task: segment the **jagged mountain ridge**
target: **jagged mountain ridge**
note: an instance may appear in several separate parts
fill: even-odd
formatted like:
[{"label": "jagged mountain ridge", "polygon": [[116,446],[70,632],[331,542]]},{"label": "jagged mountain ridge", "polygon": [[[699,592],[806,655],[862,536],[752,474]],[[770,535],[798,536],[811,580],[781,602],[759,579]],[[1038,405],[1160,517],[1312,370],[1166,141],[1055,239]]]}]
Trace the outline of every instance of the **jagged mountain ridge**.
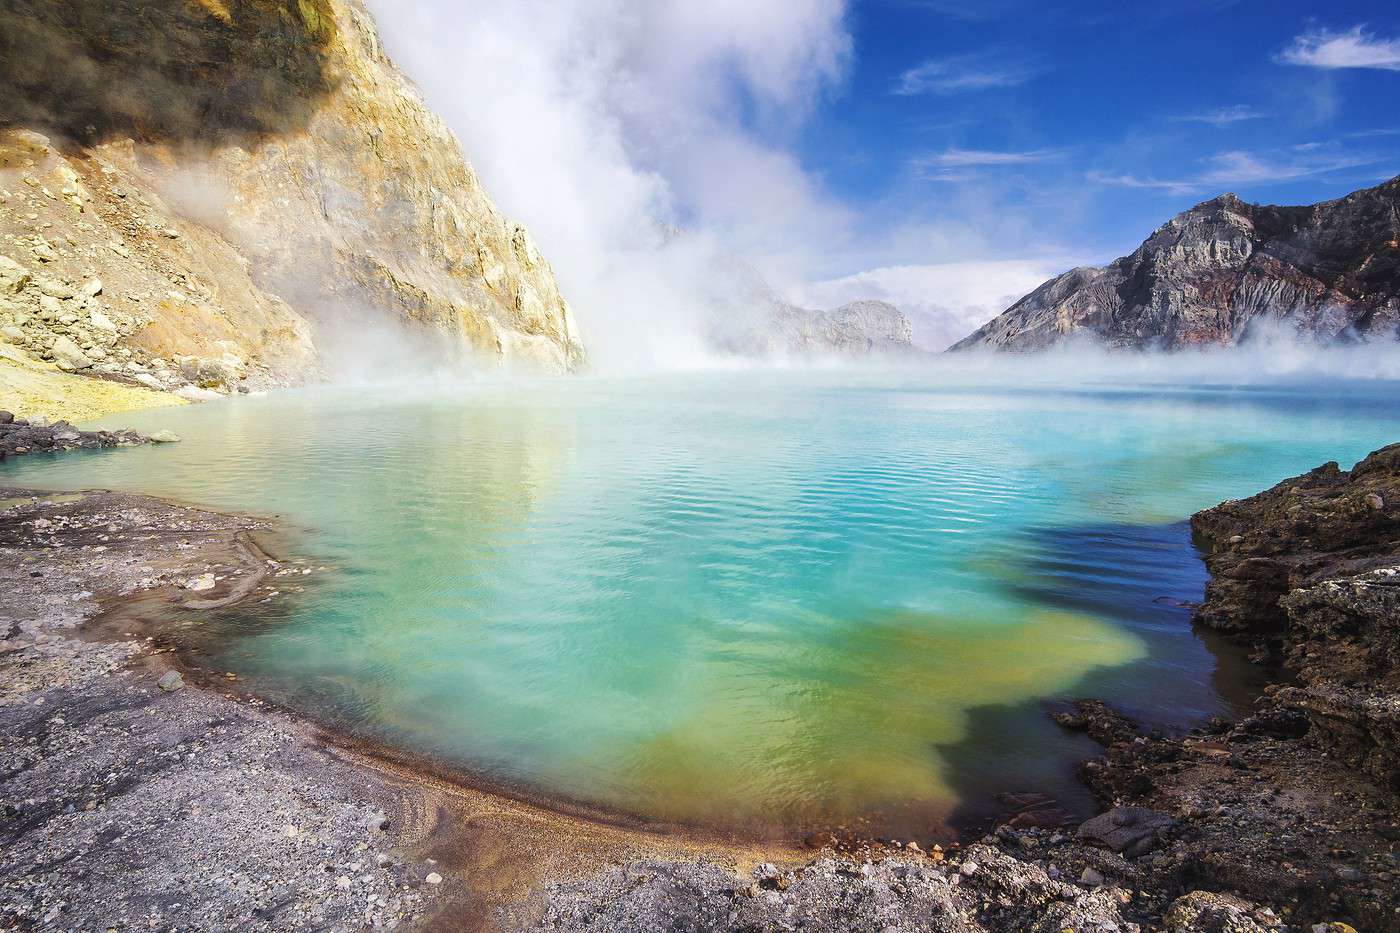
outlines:
[{"label": "jagged mountain ridge", "polygon": [[1040,350],[1077,337],[1089,337],[1114,348],[1170,350],[1196,346],[1237,344],[1265,325],[1278,324],[1308,340],[1323,344],[1360,339],[1395,339],[1400,321],[1400,180],[1400,176],[1382,185],[1311,206],[1283,207],[1250,204],[1229,193],[1184,211],[1154,232],[1135,252],[1104,267],[1078,267],[1047,282],[950,349]]},{"label": "jagged mountain ridge", "polygon": [[[574,369],[583,359],[582,341],[551,269],[524,228],[503,216],[483,190],[453,135],[383,51],[373,23],[360,0],[18,0],[0,10],[0,154],[0,254],[8,258],[10,289],[0,297],[4,339],[35,358],[75,371],[173,388],[190,383],[221,389],[298,382],[316,373],[325,347],[349,333],[388,321],[445,360],[471,353],[558,370]],[[97,280],[103,289],[95,295],[82,291]]]},{"label": "jagged mountain ridge", "polygon": [[718,352],[756,358],[854,357],[915,352],[911,320],[895,305],[879,300],[856,300],[833,309],[809,309],[793,303],[775,289],[759,270],[750,263],[732,254],[716,257],[710,278],[714,284],[709,299],[712,307],[706,333],[707,343]]}]

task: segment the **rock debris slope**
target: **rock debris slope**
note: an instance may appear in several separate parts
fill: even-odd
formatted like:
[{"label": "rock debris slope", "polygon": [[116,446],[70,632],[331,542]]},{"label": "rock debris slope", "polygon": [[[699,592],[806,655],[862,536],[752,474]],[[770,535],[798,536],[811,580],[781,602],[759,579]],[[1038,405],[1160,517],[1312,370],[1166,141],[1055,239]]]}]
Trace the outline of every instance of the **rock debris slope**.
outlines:
[{"label": "rock debris slope", "polygon": [[1358,191],[1338,200],[1302,207],[1260,206],[1227,194],[1183,212],[1153,233],[1135,252],[1104,267],[1079,267],[1047,282],[951,349],[1042,350],[1076,337],[1089,337],[1114,348],[1171,350],[1199,346],[1235,344],[1272,325],[1320,344],[1366,339],[1395,339],[1400,325],[1400,177],[1377,187]]},{"label": "rock debris slope", "polygon": [[[469,352],[561,371],[580,365],[583,345],[551,269],[524,228],[498,212],[462,155],[457,140],[383,51],[371,18],[358,0],[116,0],[18,0],[0,9],[0,81],[9,91],[0,102],[0,322],[5,339],[36,359],[67,369],[171,389],[189,385],[218,390],[302,381],[373,324],[377,335],[390,320],[411,346],[450,361]],[[384,341],[359,339],[371,362]]]}]

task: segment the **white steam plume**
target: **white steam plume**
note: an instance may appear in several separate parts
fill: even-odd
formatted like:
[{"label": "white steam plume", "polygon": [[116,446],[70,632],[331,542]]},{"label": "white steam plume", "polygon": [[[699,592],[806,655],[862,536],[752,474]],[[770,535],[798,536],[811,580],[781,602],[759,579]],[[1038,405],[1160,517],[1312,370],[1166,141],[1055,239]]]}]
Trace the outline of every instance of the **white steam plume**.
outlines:
[{"label": "white steam plume", "polygon": [[370,0],[390,51],[458,134],[470,160],[501,208],[529,225],[575,307],[596,365],[612,370],[686,367],[707,361],[701,333],[716,255],[731,251],[781,274],[810,257],[800,236],[840,237],[852,218],[847,208],[828,196],[782,144],[783,135],[798,126],[825,89],[841,78],[851,50],[842,0],[793,0],[780,4],[725,0],[700,5],[680,0],[519,0],[509,3],[426,1],[409,5]]}]

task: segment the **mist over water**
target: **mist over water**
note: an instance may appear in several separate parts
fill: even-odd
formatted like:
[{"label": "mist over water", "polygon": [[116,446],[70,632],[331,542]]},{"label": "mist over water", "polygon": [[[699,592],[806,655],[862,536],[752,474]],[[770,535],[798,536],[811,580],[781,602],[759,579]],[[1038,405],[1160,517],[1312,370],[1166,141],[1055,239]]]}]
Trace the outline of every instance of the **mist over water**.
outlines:
[{"label": "mist over water", "polygon": [[987,361],[962,357],[933,369],[727,372],[634,379],[485,380],[315,389],[117,418],[138,429],[174,428],[184,443],[101,454],[22,458],[0,466],[0,480],[54,488],[102,487],[143,491],[280,517],[296,532],[291,547],[330,568],[308,590],[198,621],[183,635],[215,669],[238,671],[254,688],[341,728],[438,757],[497,784],[659,819],[788,832],[837,825],[900,833],[926,830],[999,790],[1048,789],[1087,807],[1071,765],[1092,749],[1047,720],[1041,704],[1052,697],[1104,696],[1149,721],[1179,726],[1231,709],[1216,685],[1217,658],[1190,628],[1181,602],[1198,598],[1205,578],[1182,523],[1194,510],[1255,491],[1332,458],[1349,463],[1400,435],[1394,382],[1303,378],[1190,387],[1149,366],[1136,382],[1092,372],[1084,355],[1069,358],[1088,387],[1046,357],[998,384]]}]

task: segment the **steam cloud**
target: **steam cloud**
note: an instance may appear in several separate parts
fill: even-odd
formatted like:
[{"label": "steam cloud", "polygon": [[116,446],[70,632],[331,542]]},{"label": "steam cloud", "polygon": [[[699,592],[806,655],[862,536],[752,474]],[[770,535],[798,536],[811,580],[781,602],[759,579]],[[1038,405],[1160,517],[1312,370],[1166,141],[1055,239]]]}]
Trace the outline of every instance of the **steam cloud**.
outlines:
[{"label": "steam cloud", "polygon": [[371,0],[391,52],[458,134],[485,185],[505,211],[529,225],[578,312],[595,365],[613,371],[705,365],[704,319],[724,289],[725,255],[738,255],[781,283],[804,277],[817,256],[814,240],[837,245],[850,237],[855,213],[823,189],[783,144],[823,93],[842,78],[851,50],[842,0],[796,0],[778,5],[726,0],[717,3],[523,0],[508,4],[428,2],[407,6]]}]

